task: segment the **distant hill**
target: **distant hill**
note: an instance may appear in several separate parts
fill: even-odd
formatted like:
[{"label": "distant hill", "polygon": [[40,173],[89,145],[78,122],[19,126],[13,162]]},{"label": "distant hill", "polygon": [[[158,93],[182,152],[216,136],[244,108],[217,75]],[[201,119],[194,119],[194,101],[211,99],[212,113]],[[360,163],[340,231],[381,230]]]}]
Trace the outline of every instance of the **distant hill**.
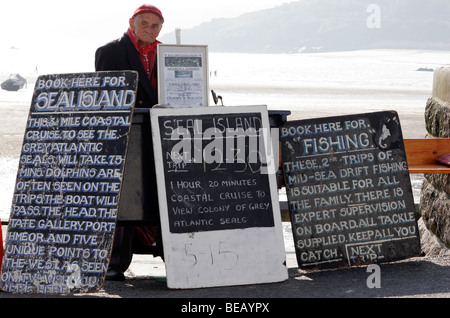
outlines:
[{"label": "distant hill", "polygon": [[[450,1],[445,0],[300,0],[273,8],[249,13],[230,19],[215,19],[190,29],[183,29],[181,33],[182,44],[207,44],[210,52],[282,53],[320,52],[373,49],[417,49],[450,50]],[[175,43],[174,31],[160,38],[163,43]]]}]

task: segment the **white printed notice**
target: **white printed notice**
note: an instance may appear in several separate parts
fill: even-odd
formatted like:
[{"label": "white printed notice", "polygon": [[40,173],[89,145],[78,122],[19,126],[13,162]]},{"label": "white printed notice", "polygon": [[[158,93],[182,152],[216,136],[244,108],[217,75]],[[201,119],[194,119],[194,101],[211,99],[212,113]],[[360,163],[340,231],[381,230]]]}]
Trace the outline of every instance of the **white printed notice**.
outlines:
[{"label": "white printed notice", "polygon": [[[194,51],[191,51],[192,47],[185,47],[181,46],[182,50],[175,52],[172,50],[180,48],[180,46],[163,46],[159,45],[160,55],[159,81],[160,89],[159,94],[160,100],[160,104],[174,108],[191,107],[201,107],[208,106],[207,93],[207,63],[206,50],[203,46],[197,51],[194,46]],[[167,53],[165,47],[170,48]]]},{"label": "white printed notice", "polygon": [[1,274],[1,289],[8,292],[26,294],[62,294],[97,291],[102,287],[107,269],[116,223],[123,171],[137,83],[137,72],[99,72],[94,73],[47,75],[37,79],[22,146],[7,235]]}]

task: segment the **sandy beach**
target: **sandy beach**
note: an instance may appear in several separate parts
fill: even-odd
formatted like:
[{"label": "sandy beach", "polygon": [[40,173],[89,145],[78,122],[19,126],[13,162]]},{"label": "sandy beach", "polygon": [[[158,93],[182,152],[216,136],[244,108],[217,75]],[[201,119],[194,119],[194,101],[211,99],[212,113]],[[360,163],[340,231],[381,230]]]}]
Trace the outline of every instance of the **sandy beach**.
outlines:
[{"label": "sandy beach", "polygon": [[[24,92],[9,92],[2,90],[0,92],[0,143],[1,147],[0,152],[0,177],[2,190],[0,196],[0,217],[3,222],[7,220],[9,216],[12,199],[21,149],[22,143],[32,96],[28,91]],[[25,104],[25,99],[29,96],[29,102]]]}]

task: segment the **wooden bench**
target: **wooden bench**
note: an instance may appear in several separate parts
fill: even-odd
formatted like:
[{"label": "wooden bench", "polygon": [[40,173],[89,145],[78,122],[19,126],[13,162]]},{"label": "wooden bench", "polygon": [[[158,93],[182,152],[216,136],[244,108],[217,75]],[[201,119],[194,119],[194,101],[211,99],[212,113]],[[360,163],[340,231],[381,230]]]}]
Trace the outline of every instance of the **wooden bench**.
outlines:
[{"label": "wooden bench", "polygon": [[404,139],[404,143],[407,160],[410,173],[414,174],[427,173],[437,174],[444,173],[450,173],[450,166],[437,162],[436,159],[446,154],[450,153],[450,138],[432,138],[428,139]]}]

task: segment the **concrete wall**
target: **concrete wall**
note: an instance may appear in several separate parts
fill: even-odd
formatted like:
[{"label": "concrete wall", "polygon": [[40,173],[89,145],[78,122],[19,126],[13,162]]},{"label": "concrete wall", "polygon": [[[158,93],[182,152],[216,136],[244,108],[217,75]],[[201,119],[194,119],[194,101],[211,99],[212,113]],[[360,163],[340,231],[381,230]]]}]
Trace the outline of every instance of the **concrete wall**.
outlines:
[{"label": "concrete wall", "polygon": [[[448,247],[450,247],[450,174],[430,174],[425,176],[421,191],[420,208],[420,212],[425,226],[443,242]],[[425,120],[429,138],[450,138],[450,67],[443,67],[436,70],[434,74],[433,89],[432,96],[427,102],[425,113]]]}]

